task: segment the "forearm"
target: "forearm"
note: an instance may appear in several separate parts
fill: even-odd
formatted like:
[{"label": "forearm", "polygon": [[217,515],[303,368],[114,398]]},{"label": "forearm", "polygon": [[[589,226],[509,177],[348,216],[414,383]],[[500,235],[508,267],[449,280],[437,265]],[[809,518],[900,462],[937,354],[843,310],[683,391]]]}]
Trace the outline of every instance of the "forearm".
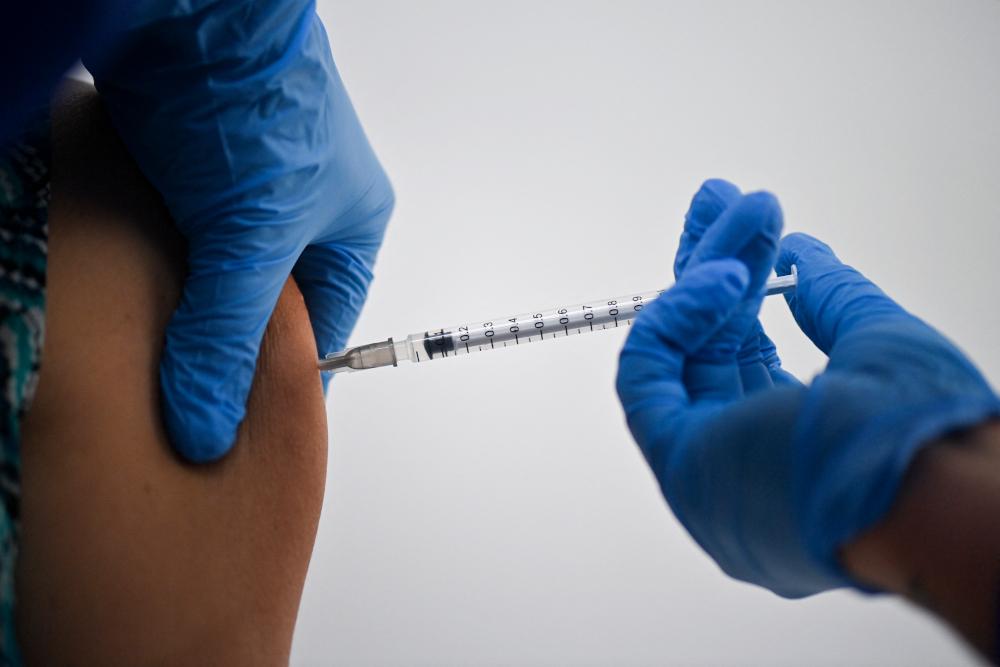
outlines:
[{"label": "forearm", "polygon": [[939,615],[989,658],[996,658],[997,594],[1000,583],[1000,422],[992,421],[932,443],[921,452],[909,470],[902,491],[892,509],[879,523],[845,545],[841,552],[842,563],[852,575],[875,588],[899,594]]}]

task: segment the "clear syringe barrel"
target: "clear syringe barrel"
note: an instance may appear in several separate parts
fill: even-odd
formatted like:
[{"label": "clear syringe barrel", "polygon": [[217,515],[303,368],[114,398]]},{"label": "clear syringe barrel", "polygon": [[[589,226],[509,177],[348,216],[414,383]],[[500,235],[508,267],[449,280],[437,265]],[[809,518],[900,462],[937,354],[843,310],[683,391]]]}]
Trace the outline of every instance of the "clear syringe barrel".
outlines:
[{"label": "clear syringe barrel", "polygon": [[[533,343],[555,338],[630,325],[632,321],[645,305],[656,299],[661,292],[653,291],[570,306],[564,308],[544,310],[492,320],[471,322],[463,325],[412,334],[395,346],[397,359],[404,358],[419,362]],[[405,344],[405,350],[398,349]]]},{"label": "clear syringe barrel", "polygon": [[[399,360],[409,360],[417,363],[454,356],[518,346],[555,338],[627,326],[643,308],[657,298],[664,290],[656,290],[509,317],[480,321],[413,334],[400,341],[388,340],[346,349],[318,361],[320,370],[331,372],[351,372],[390,365],[395,366]],[[798,275],[793,265],[791,275],[769,279],[766,294],[779,294],[795,290]]]}]

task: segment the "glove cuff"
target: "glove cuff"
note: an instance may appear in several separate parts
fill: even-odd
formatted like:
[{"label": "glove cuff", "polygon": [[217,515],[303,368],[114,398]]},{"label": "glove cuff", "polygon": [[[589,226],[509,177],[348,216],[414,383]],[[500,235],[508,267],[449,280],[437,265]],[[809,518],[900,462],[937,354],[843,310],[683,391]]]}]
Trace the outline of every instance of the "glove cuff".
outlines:
[{"label": "glove cuff", "polygon": [[[839,547],[879,521],[894,503],[909,466],[923,447],[950,433],[977,425],[1000,414],[1000,400],[994,395],[965,396],[913,404],[881,414],[877,418],[863,421],[862,427],[838,446],[833,446],[842,436],[836,427],[830,429],[829,416],[832,412],[841,420],[862,404],[877,405],[879,401],[859,387],[838,386],[838,382],[822,378],[815,383],[805,404],[797,430],[792,492],[798,512],[797,518],[808,552],[832,574],[863,592],[875,592],[852,580],[839,563]],[[853,389],[853,395],[845,396],[844,389]]]}]

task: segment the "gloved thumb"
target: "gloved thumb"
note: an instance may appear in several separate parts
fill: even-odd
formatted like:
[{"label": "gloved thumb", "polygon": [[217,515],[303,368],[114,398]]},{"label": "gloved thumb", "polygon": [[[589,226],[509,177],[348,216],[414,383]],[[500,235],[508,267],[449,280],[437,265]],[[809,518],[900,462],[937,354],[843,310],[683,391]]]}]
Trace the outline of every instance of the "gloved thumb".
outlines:
[{"label": "gloved thumb", "polygon": [[[310,317],[320,357],[345,348],[350,334],[365,302],[368,288],[373,276],[372,269],[381,238],[379,234],[369,240],[311,245],[305,249],[295,266],[292,273],[303,295]],[[331,373],[322,373],[324,391],[333,377]]]},{"label": "gloved thumb", "polygon": [[190,244],[189,269],[181,302],[169,325],[160,370],[163,412],[171,442],[183,457],[194,462],[212,461],[227,453],[235,441],[238,425],[242,421],[263,334],[296,255],[295,248],[281,249],[267,233],[254,236],[244,234],[236,240],[216,238],[207,243],[194,238]]},{"label": "gloved thumb", "polygon": [[777,275],[788,275],[794,263],[798,272],[798,284],[795,292],[786,294],[786,300],[800,328],[822,352],[828,355],[836,342],[852,330],[892,317],[909,317],[907,313],[880,289],[856,270],[840,261],[829,246],[806,234],[794,233],[782,238],[776,269]]}]

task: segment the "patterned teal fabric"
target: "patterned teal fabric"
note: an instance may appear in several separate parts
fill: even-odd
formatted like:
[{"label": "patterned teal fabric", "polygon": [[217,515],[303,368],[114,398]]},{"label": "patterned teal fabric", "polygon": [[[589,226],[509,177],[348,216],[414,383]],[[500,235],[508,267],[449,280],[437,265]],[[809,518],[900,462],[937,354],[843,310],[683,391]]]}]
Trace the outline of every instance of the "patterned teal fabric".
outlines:
[{"label": "patterned teal fabric", "polygon": [[50,153],[48,108],[38,110],[22,135],[0,148],[0,666],[17,666],[21,664],[14,626],[14,566],[17,555],[20,493],[20,423],[29,406],[37,384],[44,333],[44,320],[48,211],[50,200]]}]

